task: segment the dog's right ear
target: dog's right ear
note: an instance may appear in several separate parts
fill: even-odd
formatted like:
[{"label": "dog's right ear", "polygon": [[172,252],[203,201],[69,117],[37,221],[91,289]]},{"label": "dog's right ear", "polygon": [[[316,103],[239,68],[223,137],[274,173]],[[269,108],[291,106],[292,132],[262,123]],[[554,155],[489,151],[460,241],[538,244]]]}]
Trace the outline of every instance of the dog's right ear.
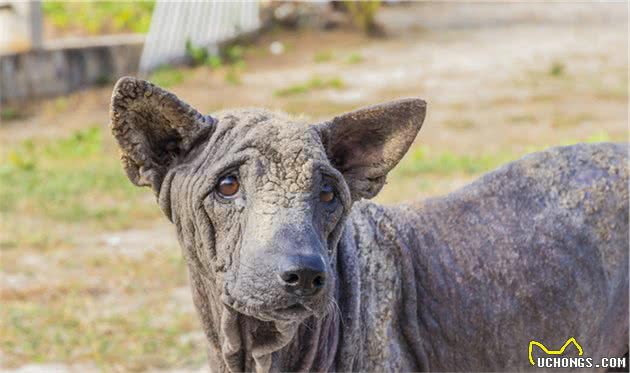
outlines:
[{"label": "dog's right ear", "polygon": [[187,104],[178,99],[175,95],[160,88],[146,81],[130,77],[123,77],[116,84],[113,91],[110,110],[110,127],[121,149],[121,159],[125,170],[132,183],[139,186],[149,186],[158,194],[162,181],[174,160],[186,154],[200,137],[208,137],[214,129],[215,121],[211,117],[203,115]]}]

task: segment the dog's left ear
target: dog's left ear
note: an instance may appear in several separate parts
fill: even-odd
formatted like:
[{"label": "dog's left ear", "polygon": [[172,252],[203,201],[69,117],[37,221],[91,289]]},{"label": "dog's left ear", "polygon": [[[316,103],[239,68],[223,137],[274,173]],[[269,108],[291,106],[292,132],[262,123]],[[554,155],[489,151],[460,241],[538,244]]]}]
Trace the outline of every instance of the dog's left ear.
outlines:
[{"label": "dog's left ear", "polygon": [[424,121],[426,110],[426,102],[418,98],[409,98],[364,108],[336,117],[329,121],[316,125],[321,137],[322,143],[333,166],[342,173],[347,183],[354,201],[364,198],[372,198],[381,190],[385,183],[387,173],[395,167],[405,154],[413,142]]}]

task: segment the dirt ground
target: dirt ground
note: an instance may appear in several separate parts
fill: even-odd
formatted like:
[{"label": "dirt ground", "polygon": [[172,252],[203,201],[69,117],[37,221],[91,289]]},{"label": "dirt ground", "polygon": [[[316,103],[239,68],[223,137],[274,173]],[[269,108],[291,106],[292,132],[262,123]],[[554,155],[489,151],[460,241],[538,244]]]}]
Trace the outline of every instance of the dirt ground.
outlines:
[{"label": "dirt ground", "polygon": [[[625,3],[505,4],[416,3],[384,8],[378,16],[388,31],[388,38],[373,39],[352,31],[272,30],[245,50],[244,67],[211,69],[205,66],[178,70],[179,77],[169,89],[201,111],[210,112],[238,106],[262,106],[290,112],[317,121],[354,108],[406,96],[418,96],[428,101],[428,116],[415,144],[377,200],[392,203],[444,194],[478,177],[484,171],[529,152],[550,146],[586,141],[628,141],[628,23]],[[2,369],[23,372],[107,370],[119,371],[140,370],[197,371],[205,364],[204,342],[190,299],[185,270],[173,230],[159,214],[150,192],[123,189],[128,207],[121,215],[72,219],[49,214],[32,199],[20,200],[2,211],[1,273],[2,298],[0,341]],[[101,131],[97,162],[83,166],[97,171],[115,166],[116,149],[106,130],[111,85],[20,107],[26,114],[0,124],[0,167],[7,164],[25,142],[44,147],[89,127]],[[108,194],[105,187],[103,194],[86,196],[86,202],[111,207],[121,203],[118,194]],[[285,51],[278,56],[268,52],[272,42],[281,42]],[[16,186],[1,185],[3,191]]]}]

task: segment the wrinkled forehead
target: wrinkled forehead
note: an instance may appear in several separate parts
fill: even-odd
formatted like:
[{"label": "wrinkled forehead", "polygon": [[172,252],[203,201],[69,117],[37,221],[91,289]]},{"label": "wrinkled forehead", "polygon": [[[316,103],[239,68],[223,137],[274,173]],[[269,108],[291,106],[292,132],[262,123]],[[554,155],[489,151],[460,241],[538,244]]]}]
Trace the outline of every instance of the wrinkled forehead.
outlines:
[{"label": "wrinkled forehead", "polygon": [[314,170],[328,163],[319,135],[306,121],[293,118],[285,114],[259,109],[241,109],[213,114],[217,122],[210,146],[217,157],[233,158],[238,161],[251,163],[265,168],[266,173],[275,174],[279,177],[296,179],[298,174],[304,177],[310,177]]}]

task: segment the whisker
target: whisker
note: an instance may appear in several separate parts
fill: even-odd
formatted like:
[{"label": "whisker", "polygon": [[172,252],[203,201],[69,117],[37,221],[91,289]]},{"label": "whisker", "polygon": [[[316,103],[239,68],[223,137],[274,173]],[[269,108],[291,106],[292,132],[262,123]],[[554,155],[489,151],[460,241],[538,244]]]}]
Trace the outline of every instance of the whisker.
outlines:
[{"label": "whisker", "polygon": [[343,328],[344,327],[345,329],[345,322],[339,305],[337,301],[332,297],[330,297],[330,303],[333,308],[333,311],[340,320]]}]

